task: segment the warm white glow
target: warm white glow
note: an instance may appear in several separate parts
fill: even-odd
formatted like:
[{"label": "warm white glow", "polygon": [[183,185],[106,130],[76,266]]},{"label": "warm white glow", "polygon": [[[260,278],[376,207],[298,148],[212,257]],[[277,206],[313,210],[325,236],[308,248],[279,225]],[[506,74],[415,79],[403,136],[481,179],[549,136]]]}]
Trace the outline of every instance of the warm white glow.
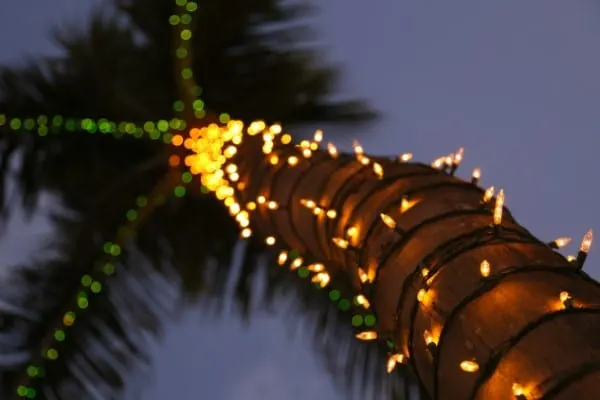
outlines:
[{"label": "warm white glow", "polygon": [[397,364],[400,364],[404,362],[404,356],[401,354],[397,353],[389,356],[387,363],[386,369],[389,374],[393,371]]},{"label": "warm white glow", "polygon": [[336,158],[338,155],[338,151],[335,145],[331,144],[333,143],[328,143],[328,152],[332,158]]},{"label": "warm white glow", "polygon": [[337,237],[333,237],[332,240],[336,246],[342,249],[347,249],[349,245],[349,242],[346,240],[342,238]]},{"label": "warm white glow", "polygon": [[460,147],[458,150],[455,154],[453,158],[453,164],[455,165],[459,165],[463,159],[464,152],[464,148]]},{"label": "warm white glow", "polygon": [[321,288],[327,286],[330,281],[330,276],[325,272],[320,272],[313,277],[311,281],[314,283],[318,283],[319,284]]},{"label": "warm white glow", "polygon": [[381,219],[386,226],[391,229],[395,229],[397,224],[395,220],[387,214],[381,213],[380,216]]},{"label": "warm white glow", "polygon": [[325,269],[324,265],[321,263],[315,263],[308,266],[308,270],[315,273],[324,271]]},{"label": "warm white glow", "polygon": [[525,395],[524,390],[524,388],[520,385],[516,383],[515,382],[512,386],[512,391],[514,396],[523,396]]},{"label": "warm white glow", "polygon": [[425,330],[423,335],[426,344],[429,345],[433,343],[433,344],[437,344],[437,340],[432,334],[429,330]]},{"label": "warm white glow", "polygon": [[406,162],[410,161],[413,157],[413,154],[411,153],[405,153],[399,156],[399,160],[402,162]]},{"label": "warm white glow", "polygon": [[483,277],[488,277],[490,273],[491,269],[490,264],[487,260],[483,260],[480,265],[480,272]]},{"label": "warm white glow", "polygon": [[353,148],[356,155],[359,156],[364,154],[364,150],[363,148],[357,140],[354,140],[353,143]]},{"label": "warm white glow", "polygon": [[356,296],[356,303],[362,306],[366,309],[370,307],[370,304],[367,298],[362,294]]},{"label": "warm white glow", "polygon": [[478,180],[480,179],[481,175],[481,170],[480,168],[476,168],[473,170],[472,177],[473,179]]},{"label": "warm white glow", "polygon": [[275,237],[271,236],[270,236],[266,238],[265,243],[270,246],[274,245],[276,241]]},{"label": "warm white glow", "polygon": [[409,200],[405,197],[403,197],[401,201],[401,213],[403,213],[409,210],[421,201],[422,200],[418,199]]},{"label": "warm white glow", "polygon": [[335,219],[337,217],[337,213],[336,210],[330,209],[328,211],[327,209],[326,216],[330,219]]},{"label": "warm white glow", "polygon": [[588,253],[592,244],[593,240],[593,232],[591,228],[586,232],[586,233],[583,238],[580,247],[580,251],[584,253]]},{"label": "warm white glow", "polygon": [[346,236],[348,239],[355,240],[357,235],[358,235],[358,228],[354,226],[350,226],[346,231]]},{"label": "warm white glow", "polygon": [[493,217],[493,221],[494,225],[500,225],[502,221],[503,210],[505,198],[504,191],[501,189],[498,193],[496,197],[496,201],[494,209]]},{"label": "warm white glow", "polygon": [[373,170],[376,175],[379,179],[383,178],[384,173],[383,168],[380,163],[374,163],[373,166]]},{"label": "warm white glow", "polygon": [[312,200],[308,199],[302,199],[301,198],[300,203],[307,208],[312,209],[313,209],[316,207],[316,203]]},{"label": "warm white glow", "polygon": [[244,228],[241,232],[241,237],[244,238],[249,238],[251,236],[252,232],[249,228]]},{"label": "warm white glow", "polygon": [[361,268],[359,267],[357,270],[358,275],[361,282],[361,283],[365,283],[369,281],[369,277],[367,273]]},{"label": "warm white glow", "polygon": [[473,361],[465,360],[460,363],[460,367],[463,371],[472,373],[477,371],[479,370],[479,366],[477,362]]},{"label": "warm white glow", "polygon": [[302,266],[303,260],[301,257],[297,257],[299,258],[295,258],[290,265],[290,269],[294,270]]},{"label": "warm white glow", "polygon": [[572,239],[569,237],[560,237],[556,239],[553,242],[556,247],[561,248],[567,245],[571,242]]},{"label": "warm white glow", "polygon": [[279,265],[284,265],[288,258],[288,254],[287,251],[283,250],[279,253],[278,258],[278,260],[277,261]]},{"label": "warm white glow", "polygon": [[484,193],[482,200],[482,203],[486,203],[492,199],[494,195],[495,190],[494,186],[489,187]]},{"label": "warm white glow", "polygon": [[316,130],[314,134],[313,140],[317,142],[321,142],[323,138],[323,131],[321,130]]},{"label": "warm white glow", "polygon": [[378,336],[376,332],[374,331],[363,331],[365,332],[358,333],[356,336],[358,339],[366,341],[373,340],[377,339]]},{"label": "warm white glow", "polygon": [[446,158],[446,156],[442,156],[444,157],[440,157],[433,161],[431,164],[432,167],[438,169],[442,168],[445,164]]}]

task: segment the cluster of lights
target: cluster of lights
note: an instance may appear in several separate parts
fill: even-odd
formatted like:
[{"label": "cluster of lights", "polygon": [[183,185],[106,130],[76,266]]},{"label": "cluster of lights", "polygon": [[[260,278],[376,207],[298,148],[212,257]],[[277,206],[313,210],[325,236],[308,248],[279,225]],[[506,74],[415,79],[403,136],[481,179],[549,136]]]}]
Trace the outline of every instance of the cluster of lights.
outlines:
[{"label": "cluster of lights", "polygon": [[[494,197],[495,191],[493,186],[485,190],[480,204],[486,205],[496,198],[492,209],[492,227],[499,229],[502,223],[505,200],[504,190],[500,190]],[[433,168],[444,170],[453,175],[463,156],[462,147],[458,152],[436,159],[431,164]],[[421,268],[421,273],[427,285],[417,292],[417,301],[424,306],[429,306],[433,301],[433,293],[428,289],[433,278],[428,268]],[[581,268],[588,254],[593,238],[592,230],[590,228],[583,237],[577,257],[571,256],[567,258]],[[439,335],[426,329],[423,333],[423,338],[427,351],[433,359],[437,356]],[[568,309],[576,306],[572,296],[568,291],[563,291],[558,294],[559,305],[558,309]],[[387,366],[387,372],[393,371],[396,365],[407,361],[408,357],[401,353],[394,353],[389,355]],[[512,386],[512,390],[515,400],[527,400],[530,391],[520,384],[515,382]],[[475,373],[479,371],[479,363],[474,359],[460,361],[459,366],[461,370],[468,373]],[[357,232],[350,230],[356,228],[352,227],[347,232],[348,240],[341,238],[333,238],[334,242],[339,248],[346,249],[350,247],[350,241],[356,237]],[[382,213],[380,217],[382,222],[389,228],[402,235],[404,231],[398,227],[397,221],[389,215]],[[489,278],[492,271],[492,267],[488,260],[482,260],[479,266],[479,272],[483,279]],[[547,245],[553,249],[559,249],[569,244],[572,238],[564,237],[559,237]],[[378,333],[373,330],[359,332],[356,336],[359,340],[370,341],[378,339]],[[355,151],[358,161],[365,164],[368,159],[363,153],[362,148],[355,143]],[[480,168],[475,168],[472,175],[471,183],[477,185],[481,176]],[[404,198],[401,213],[418,203],[419,201],[412,203],[407,208],[408,200]],[[436,329],[437,333],[442,329]]]},{"label": "cluster of lights", "polygon": [[[262,121],[251,122],[244,133],[244,125],[241,121],[229,120],[223,125],[212,124],[206,127],[190,129],[188,135],[163,133],[169,137],[169,143],[176,147],[182,146],[190,152],[182,161],[190,171],[185,173],[188,181],[194,175],[199,175],[203,186],[225,204],[239,225],[242,238],[249,238],[252,234],[250,227],[250,212],[259,207],[265,207],[270,210],[277,210],[281,206],[275,201],[269,200],[262,194],[242,207],[236,197],[236,190],[243,190],[245,185],[240,179],[238,167],[233,161],[245,133],[251,136],[262,135],[263,142],[262,151],[273,166],[279,163],[278,156],[274,153],[276,137],[280,135],[282,144],[291,143],[291,137],[287,134],[282,135],[281,126],[277,124],[268,126]],[[303,270],[304,275],[312,273],[311,281],[323,289],[330,284],[331,277],[323,263],[312,263],[305,266],[302,257],[290,258],[287,251],[281,251],[276,259],[281,266],[289,261],[289,270]],[[350,226],[345,232],[346,238],[336,237],[331,239],[339,249],[356,249],[359,228]],[[301,204],[317,216],[323,215],[330,219],[337,218],[337,211],[322,205],[311,199],[301,199]],[[434,161],[433,166],[453,173],[462,159],[462,148],[456,153]],[[313,141],[302,141],[298,146],[303,157],[309,159],[318,148],[323,136],[321,131],[316,131]],[[495,197],[492,215],[492,226],[501,227],[505,197],[502,189]],[[372,164],[375,175],[380,179],[383,175],[383,168],[365,155],[361,145],[355,142],[354,147],[357,162],[363,165]],[[580,268],[583,264],[594,238],[590,229],[584,236],[577,256],[574,260]],[[428,353],[434,358],[437,354],[438,336],[425,329],[423,336]],[[388,372],[393,371],[396,365],[407,362],[408,356],[394,351],[388,358],[387,367]],[[394,218],[382,212],[380,219],[389,228],[401,235],[405,234]],[[426,287],[418,291],[417,300],[425,306],[433,301],[432,292]],[[86,275],[82,280],[82,285],[94,293],[101,291],[101,284]],[[558,296],[562,308],[570,308],[576,306],[570,293],[563,291]],[[459,366],[464,372],[475,373],[480,367],[474,359],[462,361]],[[399,210],[400,216],[422,200],[403,198]],[[360,340],[375,340],[379,337],[375,330],[366,330],[355,335]],[[361,283],[372,282],[375,274],[357,267]],[[490,275],[493,267],[484,259],[479,266],[481,276],[487,279]],[[527,399],[527,391],[516,382],[512,388],[516,399]],[[365,295],[358,293],[353,302],[368,310],[371,304]],[[559,238],[549,244],[550,248],[557,249],[569,244],[570,238]],[[65,328],[75,322],[75,311],[68,311],[62,321]],[[494,186],[485,191],[481,203],[488,204],[494,197]],[[18,392],[22,397],[31,397],[33,388],[19,385]],[[118,244],[107,244],[107,251],[114,257],[121,252]],[[78,308],[87,308],[87,294],[78,294]],[[51,347],[46,350],[45,358],[57,359],[57,350]],[[298,157],[289,156],[286,163],[292,168],[299,163]],[[57,342],[65,339],[64,329],[58,329],[54,335]],[[338,157],[338,151],[330,142],[327,147],[331,157]],[[275,236],[266,236],[265,243],[270,246],[277,244]],[[482,173],[477,169],[473,172],[472,182],[477,183]],[[30,364],[27,370],[29,375],[37,375],[38,368]],[[172,156],[169,161],[172,166],[179,165],[179,156]],[[407,162],[413,156],[408,153],[397,158],[402,162]],[[430,283],[429,270],[423,267],[422,274]],[[103,270],[107,275],[113,272],[108,268],[113,263],[106,263]],[[131,219],[138,211],[130,210],[127,217]],[[81,126],[89,126],[88,120],[82,120]],[[11,127],[18,126],[12,119]],[[145,128],[135,127],[135,132]],[[0,123],[6,122],[6,118],[0,119]]]}]

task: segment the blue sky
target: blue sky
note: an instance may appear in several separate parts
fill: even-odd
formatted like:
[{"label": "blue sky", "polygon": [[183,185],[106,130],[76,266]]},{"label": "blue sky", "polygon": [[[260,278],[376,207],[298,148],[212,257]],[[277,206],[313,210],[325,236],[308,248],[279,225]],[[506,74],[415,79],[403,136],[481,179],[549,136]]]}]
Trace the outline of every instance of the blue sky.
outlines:
[{"label": "blue sky", "polygon": [[[474,166],[483,168],[482,184],[505,188],[506,201],[519,221],[541,238],[549,240],[566,235],[575,239],[565,253],[574,253],[581,236],[590,227],[600,229],[600,214],[598,210],[600,165],[597,161],[600,149],[600,5],[597,1],[527,0],[480,1],[476,0],[383,1],[329,0],[316,24],[330,60],[343,64],[346,73],[341,92],[366,97],[385,117],[370,129],[352,129],[337,142],[347,149],[354,135],[360,139],[368,153],[413,152],[418,159],[427,161],[463,146],[466,150],[460,173],[467,177]],[[256,317],[248,334],[234,319],[225,317],[216,325],[195,312],[167,330],[166,343],[156,351],[156,372],[147,376],[149,389],[144,399],[157,400],[186,396],[188,388],[199,388],[214,400],[260,399],[314,399],[333,400],[339,398],[310,351],[306,340],[289,338],[284,331],[281,317]],[[38,3],[4,0],[0,8],[0,61],[17,60],[25,54],[54,51],[44,36],[48,26],[85,12],[88,5],[76,0]],[[35,240],[23,244],[23,235],[43,231],[42,222],[26,228],[17,223],[12,226],[10,242],[3,245],[3,261],[27,254]],[[585,268],[595,277],[600,277],[597,250],[593,248]],[[194,353],[185,351],[190,343],[196,343]]]}]

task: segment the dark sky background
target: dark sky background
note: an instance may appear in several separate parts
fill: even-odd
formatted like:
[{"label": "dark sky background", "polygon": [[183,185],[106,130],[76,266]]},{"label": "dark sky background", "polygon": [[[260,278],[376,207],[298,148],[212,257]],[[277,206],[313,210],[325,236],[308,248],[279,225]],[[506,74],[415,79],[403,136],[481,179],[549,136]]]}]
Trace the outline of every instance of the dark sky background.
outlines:
[{"label": "dark sky background", "polygon": [[[599,197],[600,193],[600,75],[600,2],[589,0],[505,0],[499,1],[463,0],[415,0],[394,1],[328,0],[316,24],[330,59],[345,66],[346,75],[340,90],[345,94],[365,96],[385,117],[370,129],[346,129],[348,134],[337,142],[348,150],[352,137],[359,137],[367,152],[382,153],[412,151],[419,160],[430,160],[464,145],[466,152],[461,174],[467,177],[474,166],[483,167],[482,184],[505,188],[507,204],[520,222],[545,241],[566,235],[575,239],[564,253],[574,254],[585,229],[592,227],[600,229]],[[261,316],[254,319],[249,332],[244,330],[236,319],[225,316],[217,324],[194,311],[168,328],[165,343],[157,347],[155,372],[145,376],[144,400],[163,400],[174,398],[297,400],[309,398],[331,400],[340,399],[310,350],[310,344],[299,329],[296,339],[286,334],[281,316]],[[24,55],[56,52],[47,39],[47,27],[66,19],[84,16],[91,3],[78,0],[43,2],[0,0],[0,62],[20,60]],[[35,249],[36,236],[46,230],[42,219],[26,227],[17,218],[11,226],[11,234],[2,246],[2,261],[7,265]],[[585,269],[598,279],[600,275],[598,252],[593,248]]]}]

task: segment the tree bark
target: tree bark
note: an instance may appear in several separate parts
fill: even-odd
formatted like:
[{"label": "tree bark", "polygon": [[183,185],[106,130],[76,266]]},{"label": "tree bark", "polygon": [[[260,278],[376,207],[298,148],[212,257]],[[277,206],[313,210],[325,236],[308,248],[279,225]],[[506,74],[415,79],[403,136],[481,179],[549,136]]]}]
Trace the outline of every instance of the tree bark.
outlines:
[{"label": "tree bark", "polygon": [[[449,172],[418,163],[404,163],[374,156],[366,166],[353,155],[341,154],[335,158],[323,150],[313,151],[310,158],[305,158],[298,146],[282,144],[277,134],[271,154],[262,154],[263,136],[246,136],[231,161],[237,165],[240,176],[236,195],[242,206],[262,196],[279,204],[277,211],[260,204],[250,213],[250,228],[262,237],[274,236],[280,248],[292,248],[323,262],[331,276],[342,274],[349,277],[354,287],[367,296],[377,317],[376,331],[379,339],[390,340],[405,357],[433,400],[510,399],[597,399],[600,386],[600,285],[580,270],[578,262],[571,262],[519,225],[504,207],[501,225],[492,226],[495,198],[482,205],[483,190],[472,183],[452,176]],[[323,214],[317,216],[300,202],[303,198],[313,200],[320,208],[337,210],[337,217],[331,220]],[[346,250],[336,246],[331,238],[346,238],[346,230],[355,226],[357,234]],[[379,217],[384,212],[397,222],[396,229],[390,229]],[[463,361],[474,361],[477,371],[467,372],[460,368]],[[419,202],[403,213],[400,207],[402,199]],[[482,276],[480,265],[483,260],[489,261],[490,274]],[[379,163],[385,173],[380,180],[374,171],[374,162]],[[572,296],[565,306],[558,297],[565,290]],[[359,267],[374,279],[361,283]],[[286,160],[291,156],[297,157],[298,164],[292,167]],[[426,330],[430,333],[431,344],[425,342]],[[270,161],[272,155],[279,158],[274,166]]]}]

